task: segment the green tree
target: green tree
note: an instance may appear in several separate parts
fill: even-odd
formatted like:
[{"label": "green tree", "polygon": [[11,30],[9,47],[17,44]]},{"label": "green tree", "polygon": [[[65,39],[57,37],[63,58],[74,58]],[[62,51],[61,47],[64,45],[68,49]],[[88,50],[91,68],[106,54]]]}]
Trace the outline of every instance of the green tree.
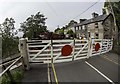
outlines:
[{"label": "green tree", "polygon": [[2,34],[2,56],[5,57],[6,57],[17,52],[18,50],[18,41],[15,40],[14,37],[17,33],[17,31],[15,31],[14,23],[15,23],[14,19],[12,18],[8,19],[10,18],[6,18],[4,22],[1,24],[0,25],[0,30]]},{"label": "green tree", "polygon": [[60,29],[59,32],[60,35],[64,35],[64,29]]},{"label": "green tree", "polygon": [[59,28],[58,28],[53,31],[56,33],[61,29]]},{"label": "green tree", "polygon": [[46,25],[45,27],[45,22],[47,18],[45,18],[45,16],[39,12],[37,14],[33,15],[31,15],[31,16],[27,18],[25,22],[21,23],[21,26],[20,27],[22,28],[18,29],[24,33],[24,37],[28,37],[29,39],[36,38],[40,33],[44,32],[48,32],[47,27]]},{"label": "green tree", "polygon": [[67,33],[70,37],[74,37],[74,33],[72,29],[69,29],[67,32]]},{"label": "green tree", "polygon": [[68,27],[73,26],[76,24],[77,24],[77,22],[73,20],[72,20],[68,23]]},{"label": "green tree", "polygon": [[55,32],[61,31],[59,32],[64,32],[64,30],[75,25],[76,23],[77,25],[77,22],[73,20],[71,20],[68,24],[60,28],[58,26],[57,30],[56,28],[54,32],[57,33]]},{"label": "green tree", "polygon": [[0,27],[1,30],[3,39],[6,38],[13,38],[14,35],[17,34],[17,30],[16,32],[15,29],[14,24],[15,22],[13,18],[8,19],[10,18],[6,18],[4,22],[1,24],[1,29]]}]

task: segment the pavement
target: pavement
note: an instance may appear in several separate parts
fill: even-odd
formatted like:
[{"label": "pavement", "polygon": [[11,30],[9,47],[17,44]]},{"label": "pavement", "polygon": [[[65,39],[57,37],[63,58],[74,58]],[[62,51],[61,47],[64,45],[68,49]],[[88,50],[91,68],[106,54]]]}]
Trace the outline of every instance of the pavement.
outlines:
[{"label": "pavement", "polygon": [[22,81],[23,83],[32,82],[49,82],[58,84],[62,82],[66,82],[81,83],[92,83],[112,84],[118,84],[118,81],[120,83],[120,81],[118,79],[120,75],[119,68],[120,70],[120,63],[119,56],[116,54],[108,52],[108,53],[103,54],[101,55],[90,57],[90,59],[86,60],[79,60],[70,62],[62,63],[50,64],[49,68],[47,64],[31,64],[31,68],[30,71],[26,71],[24,75],[24,77]]}]

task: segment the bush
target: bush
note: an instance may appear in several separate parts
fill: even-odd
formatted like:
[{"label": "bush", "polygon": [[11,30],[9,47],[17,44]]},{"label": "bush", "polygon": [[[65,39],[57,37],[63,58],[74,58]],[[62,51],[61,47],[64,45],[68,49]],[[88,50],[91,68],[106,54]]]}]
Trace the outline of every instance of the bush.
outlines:
[{"label": "bush", "polygon": [[20,83],[23,76],[23,72],[21,71],[15,71],[13,77],[15,81],[15,82]]},{"label": "bush", "polygon": [[[19,70],[16,70],[12,72],[12,76],[14,80],[15,84],[20,84],[21,82],[21,80],[23,76],[23,72]],[[12,84],[7,74],[5,74],[2,78],[2,83],[0,84]]]},{"label": "bush", "polygon": [[118,42],[119,47],[120,46],[120,42]]},{"label": "bush", "polygon": [[2,76],[2,80],[1,84],[11,84],[10,80],[7,75],[5,76],[6,75]]},{"label": "bush", "polygon": [[19,43],[17,39],[8,38],[4,38],[3,40],[2,38],[2,57],[4,58],[14,54],[18,53],[18,43]]}]

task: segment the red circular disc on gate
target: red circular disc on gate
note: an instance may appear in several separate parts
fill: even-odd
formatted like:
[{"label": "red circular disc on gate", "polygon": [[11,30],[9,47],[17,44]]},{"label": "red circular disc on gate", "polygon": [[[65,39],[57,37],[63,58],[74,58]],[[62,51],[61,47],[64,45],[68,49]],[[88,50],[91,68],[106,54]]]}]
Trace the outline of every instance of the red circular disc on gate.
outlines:
[{"label": "red circular disc on gate", "polygon": [[63,57],[64,56],[67,56],[71,54],[72,52],[72,47],[70,45],[66,45],[62,48],[61,52]]},{"label": "red circular disc on gate", "polygon": [[98,51],[100,47],[100,44],[98,43],[96,43],[95,47],[95,51]]}]

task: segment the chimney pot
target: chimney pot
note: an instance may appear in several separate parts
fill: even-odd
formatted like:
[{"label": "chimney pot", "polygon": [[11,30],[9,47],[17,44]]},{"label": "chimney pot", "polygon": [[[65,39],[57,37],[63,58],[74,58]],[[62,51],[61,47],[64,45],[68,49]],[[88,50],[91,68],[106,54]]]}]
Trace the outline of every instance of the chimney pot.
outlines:
[{"label": "chimney pot", "polygon": [[87,19],[79,19],[79,21],[80,23],[86,20]]},{"label": "chimney pot", "polygon": [[94,12],[93,14],[92,12],[92,18],[95,18],[99,16],[100,15]]}]

